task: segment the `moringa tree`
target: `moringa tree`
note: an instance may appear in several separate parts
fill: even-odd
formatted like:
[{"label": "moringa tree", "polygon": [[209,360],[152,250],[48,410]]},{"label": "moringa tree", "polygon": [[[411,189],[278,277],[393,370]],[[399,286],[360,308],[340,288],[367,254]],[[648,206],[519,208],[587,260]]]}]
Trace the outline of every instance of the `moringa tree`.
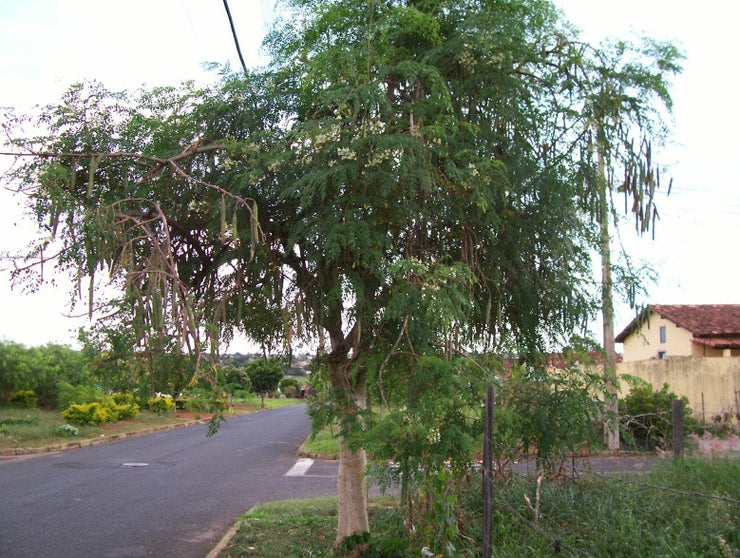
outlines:
[{"label": "moringa tree", "polygon": [[110,93],[98,84],[74,86],[58,105],[45,108],[35,123],[47,133],[15,140],[22,162],[13,173],[45,233],[16,271],[18,276],[52,264],[89,285],[91,307],[101,275],[120,289],[127,311],[111,316],[125,321],[144,344],[165,338],[200,358],[238,329],[266,347],[303,338],[319,339],[328,369],[335,412],[340,418],[339,505],[337,543],[353,533],[368,531],[364,449],[352,437],[360,427],[369,374],[381,375],[388,357],[402,353],[410,366],[428,357],[448,358],[470,348],[525,354],[543,348],[548,340],[581,329],[594,306],[589,289],[590,224],[583,214],[579,163],[572,150],[584,117],[578,106],[586,91],[575,77],[583,61],[574,36],[549,1],[339,0],[289,1],[294,16],[267,38],[273,61],[267,69],[243,76],[225,74],[215,86],[199,90],[190,84],[135,93]]},{"label": "moringa tree", "polygon": [[[660,168],[653,156],[653,145],[662,143],[667,135],[667,117],[671,112],[670,78],[681,71],[682,54],[673,44],[644,39],[639,45],[625,42],[606,43],[598,50],[588,49],[587,63],[583,67],[583,113],[585,117],[580,144],[581,166],[585,197],[596,210],[593,214],[598,226],[598,250],[601,260],[601,307],[605,358],[604,367],[606,412],[605,421],[605,438],[610,449],[619,449],[618,403],[613,298],[613,271],[610,227],[612,220],[618,226],[614,196],[617,192],[624,196],[624,213],[632,213],[637,233],[642,234],[654,227],[658,217],[655,196],[660,184]],[[634,306],[635,288],[639,283],[628,273],[624,290],[630,303]]]}]

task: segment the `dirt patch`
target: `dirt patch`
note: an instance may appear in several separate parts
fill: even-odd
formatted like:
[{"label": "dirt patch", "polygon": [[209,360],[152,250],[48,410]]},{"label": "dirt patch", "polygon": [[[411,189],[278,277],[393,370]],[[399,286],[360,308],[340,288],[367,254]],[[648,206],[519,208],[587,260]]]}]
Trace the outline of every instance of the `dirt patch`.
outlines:
[{"label": "dirt patch", "polygon": [[197,413],[182,411],[178,411],[173,416],[179,419],[189,421],[198,420],[210,420],[212,417],[212,413]]}]

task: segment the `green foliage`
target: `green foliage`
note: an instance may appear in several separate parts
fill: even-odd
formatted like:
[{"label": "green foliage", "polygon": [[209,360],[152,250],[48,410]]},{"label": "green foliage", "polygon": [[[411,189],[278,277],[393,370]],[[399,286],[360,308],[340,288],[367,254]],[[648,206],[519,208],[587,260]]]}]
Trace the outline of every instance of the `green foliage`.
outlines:
[{"label": "green foliage", "polygon": [[33,390],[20,390],[11,394],[8,400],[9,403],[14,406],[26,408],[32,408],[38,406],[38,397]]},{"label": "green foliage", "polygon": [[292,377],[286,377],[281,379],[278,386],[282,394],[283,394],[287,397],[296,397],[300,389],[300,384],[296,378]]},{"label": "green foliage", "polygon": [[237,391],[251,391],[251,381],[249,375],[244,367],[239,367],[232,365],[221,365],[218,370],[218,385],[228,393],[233,394]]},{"label": "green foliage", "polygon": [[71,402],[67,408],[62,413],[62,417],[70,423],[94,425],[134,418],[139,412],[139,406],[134,400],[133,394],[115,394],[109,397],[98,390],[90,388],[74,388],[66,386],[62,389],[65,399]]},{"label": "green foliage", "polygon": [[273,358],[267,359],[257,359],[252,361],[247,365],[246,370],[251,382],[252,388],[256,393],[263,394],[275,391],[284,375],[282,361]]},{"label": "green foliage", "polygon": [[128,393],[118,393],[112,395],[111,398],[115,405],[115,409],[119,420],[123,420],[135,418],[139,412],[140,408],[133,395]]},{"label": "green foliage", "polygon": [[31,390],[37,395],[40,407],[57,407],[57,386],[60,381],[75,383],[86,383],[91,379],[82,354],[66,347],[51,344],[41,347],[28,348],[20,344],[6,341],[0,341],[0,394],[7,399],[12,392]]},{"label": "green foliage", "polygon": [[184,404],[184,409],[189,412],[195,413],[196,415],[208,410],[209,406],[208,399],[199,393],[191,392],[183,396]]},{"label": "green foliage", "polygon": [[471,468],[483,428],[480,409],[485,397],[485,386],[494,380],[492,373],[477,363],[464,359],[446,360],[438,357],[424,356],[415,361],[396,359],[386,367],[382,376],[383,383],[371,386],[377,398],[390,404],[390,408],[364,417],[364,428],[351,431],[354,437],[352,442],[367,448],[371,455],[382,462],[393,462],[396,467],[391,473],[401,485],[403,506],[407,511],[406,523],[416,527],[408,532],[409,538],[420,547],[422,542],[438,552],[454,544],[458,537],[458,523],[460,511],[458,504],[459,491]]},{"label": "green foliage", "polygon": [[75,386],[66,382],[59,382],[57,386],[57,396],[59,408],[66,408],[73,404],[89,403],[102,400],[106,395],[98,388],[88,385],[79,385]]},{"label": "green foliage", "polygon": [[152,411],[158,414],[168,413],[174,411],[175,407],[175,402],[171,396],[162,395],[158,395],[153,398],[148,399],[147,403],[147,407]]},{"label": "green foliage", "polygon": [[111,406],[107,406],[99,402],[91,402],[93,403],[73,404],[71,405],[61,413],[63,419],[71,423],[86,425],[97,425],[104,423],[114,422],[119,418],[116,412]]},{"label": "green foliage", "polygon": [[133,394],[127,393],[116,393],[111,396],[117,405],[132,405],[136,404]]},{"label": "green foliage", "polygon": [[603,392],[603,379],[598,368],[587,356],[584,360],[576,360],[556,370],[546,370],[543,363],[535,366],[527,365],[514,365],[498,391],[493,432],[493,444],[494,454],[502,472],[523,454],[535,454],[540,467],[553,474],[558,472],[569,455],[584,450],[591,450],[600,440],[599,421],[603,415],[603,407],[596,395]]},{"label": "green foliage", "polygon": [[672,406],[675,399],[682,399],[684,407],[684,421],[685,435],[689,435],[698,424],[697,420],[691,416],[692,410],[688,405],[688,399],[684,397],[679,398],[676,394],[670,391],[670,386],[665,382],[660,390],[655,390],[651,384],[639,378],[627,378],[630,384],[630,392],[619,402],[620,418],[622,425],[621,431],[624,443],[630,447],[651,450],[657,448],[668,449],[672,446],[673,432]]},{"label": "green foliage", "polygon": [[56,431],[61,434],[71,436],[79,436],[79,429],[69,424],[58,425]]},{"label": "green foliage", "polygon": [[[79,339],[83,345],[83,353],[96,379],[96,383],[107,390],[116,392],[179,393],[189,385],[195,376],[195,359],[181,352],[175,342],[159,334],[151,345],[141,349],[136,330],[130,325],[103,323],[96,323],[94,328],[79,331]],[[118,308],[117,315],[134,319],[130,301],[123,300],[110,303]]]},{"label": "green foliage", "polygon": [[[336,498],[312,498],[300,500],[289,500],[263,503],[251,509],[240,518],[240,526],[227,548],[222,551],[221,556],[235,558],[255,554],[265,558],[341,556],[332,549],[332,542],[335,536],[337,505]],[[354,553],[348,556],[361,556],[391,558],[411,556],[408,541],[404,536],[401,515],[396,501],[391,497],[373,498],[370,508],[371,529],[381,535],[360,534],[350,539],[342,548],[348,549],[354,545]]]}]

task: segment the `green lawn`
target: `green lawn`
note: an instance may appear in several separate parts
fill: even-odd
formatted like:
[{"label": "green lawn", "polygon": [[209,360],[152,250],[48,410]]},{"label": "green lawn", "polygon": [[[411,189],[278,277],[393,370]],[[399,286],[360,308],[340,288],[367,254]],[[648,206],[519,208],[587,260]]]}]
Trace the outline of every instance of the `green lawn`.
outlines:
[{"label": "green lawn", "polygon": [[57,445],[77,441],[157,428],[185,422],[170,414],[158,415],[148,411],[142,411],[133,419],[104,424],[96,426],[75,425],[79,432],[78,436],[58,432],[58,428],[65,423],[59,411],[55,410],[36,409],[22,409],[10,407],[0,407],[0,450],[9,450],[17,448],[36,448]]}]

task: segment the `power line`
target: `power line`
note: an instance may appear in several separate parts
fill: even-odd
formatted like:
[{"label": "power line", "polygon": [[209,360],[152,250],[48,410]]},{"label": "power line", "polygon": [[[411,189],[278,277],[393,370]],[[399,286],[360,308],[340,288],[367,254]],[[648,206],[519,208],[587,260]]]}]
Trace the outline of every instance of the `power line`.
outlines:
[{"label": "power line", "polygon": [[224,7],[226,11],[236,48],[238,55],[240,61],[245,74],[248,74],[247,68],[242,54],[238,39],[233,20],[228,4],[228,0],[223,0]]}]

